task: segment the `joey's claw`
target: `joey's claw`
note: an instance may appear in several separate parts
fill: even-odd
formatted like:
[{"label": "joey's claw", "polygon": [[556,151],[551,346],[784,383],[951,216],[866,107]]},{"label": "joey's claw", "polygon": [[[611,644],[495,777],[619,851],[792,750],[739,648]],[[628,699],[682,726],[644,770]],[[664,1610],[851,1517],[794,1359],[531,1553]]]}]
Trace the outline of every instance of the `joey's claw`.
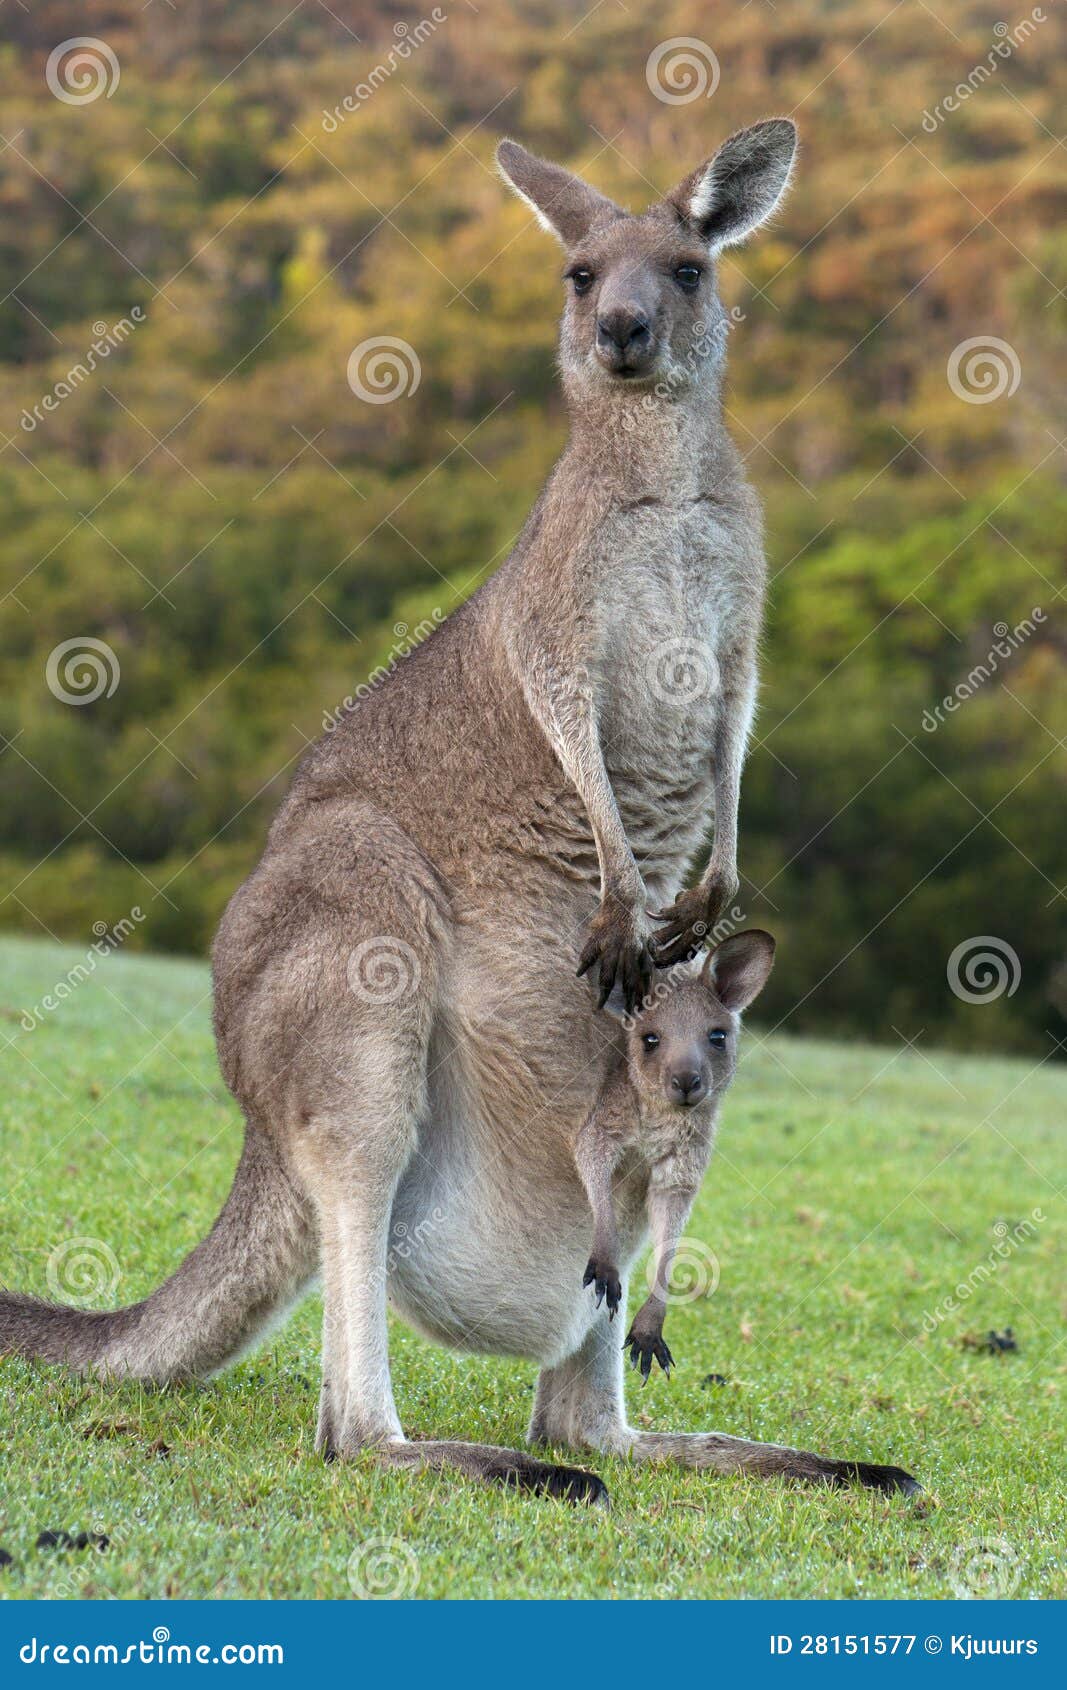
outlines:
[{"label": "joey's claw", "polygon": [[664,1373],[670,1377],[671,1368],[676,1365],[673,1356],[661,1336],[637,1334],[632,1326],[624,1344],[624,1348],[629,1348],[632,1368],[640,1370],[643,1380],[647,1383],[651,1373],[653,1360],[657,1362]]}]

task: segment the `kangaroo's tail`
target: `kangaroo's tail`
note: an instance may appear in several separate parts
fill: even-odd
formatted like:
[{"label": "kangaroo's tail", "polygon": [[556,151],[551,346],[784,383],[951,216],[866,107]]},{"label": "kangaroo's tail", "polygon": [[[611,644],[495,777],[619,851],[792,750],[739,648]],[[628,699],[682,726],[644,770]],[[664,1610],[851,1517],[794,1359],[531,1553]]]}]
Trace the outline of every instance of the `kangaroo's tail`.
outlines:
[{"label": "kangaroo's tail", "polygon": [[310,1208],[291,1180],[267,1135],[250,1125],[231,1192],[211,1231],[160,1288],[138,1305],[103,1313],[51,1304],[0,1289],[0,1354],[14,1353],[87,1371],[128,1375],[158,1383],[207,1376],[238,1356],[274,1317],[284,1312],[317,1269],[317,1243]]}]

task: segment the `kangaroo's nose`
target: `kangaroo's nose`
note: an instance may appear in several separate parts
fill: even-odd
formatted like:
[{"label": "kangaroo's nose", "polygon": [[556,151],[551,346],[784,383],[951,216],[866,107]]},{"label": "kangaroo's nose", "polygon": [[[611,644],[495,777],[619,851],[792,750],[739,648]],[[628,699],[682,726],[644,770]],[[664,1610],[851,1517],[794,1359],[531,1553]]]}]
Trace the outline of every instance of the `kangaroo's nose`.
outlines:
[{"label": "kangaroo's nose", "polygon": [[620,306],[610,309],[597,317],[597,342],[603,349],[624,353],[642,350],[650,338],[650,326],[647,316],[637,308]]},{"label": "kangaroo's nose", "polygon": [[690,1104],[698,1101],[703,1089],[700,1071],[692,1070],[675,1072],[671,1078],[671,1090],[682,1104]]}]

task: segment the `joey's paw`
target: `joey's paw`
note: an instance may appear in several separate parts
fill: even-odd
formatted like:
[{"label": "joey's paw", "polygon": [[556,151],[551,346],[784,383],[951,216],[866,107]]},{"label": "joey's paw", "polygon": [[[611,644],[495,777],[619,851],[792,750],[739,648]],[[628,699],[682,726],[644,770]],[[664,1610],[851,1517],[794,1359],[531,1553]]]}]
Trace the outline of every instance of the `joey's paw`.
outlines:
[{"label": "joey's paw", "polygon": [[642,920],[633,911],[620,904],[603,904],[590,924],[589,933],[580,957],[577,973],[580,977],[597,967],[598,1008],[603,1008],[617,983],[620,987],[625,1013],[634,1014],[651,987],[652,957]]},{"label": "joey's paw", "polygon": [[596,1306],[599,1309],[606,1299],[609,1320],[613,1320],[621,1305],[622,1289],[618,1270],[611,1264],[598,1262],[595,1258],[590,1258],[583,1277],[583,1287],[595,1286]]},{"label": "joey's paw", "polygon": [[635,1320],[622,1346],[629,1349],[631,1366],[635,1369],[639,1369],[646,1384],[650,1376],[654,1359],[665,1373],[669,1378],[671,1369],[676,1363],[660,1332],[642,1330]]},{"label": "joey's paw", "polygon": [[670,967],[694,957],[705,943],[724,910],[737,893],[739,883],[735,871],[724,874],[717,874],[699,885],[680,894],[673,904],[659,911],[650,912],[653,920],[664,924],[653,938],[653,956],[657,967]]}]

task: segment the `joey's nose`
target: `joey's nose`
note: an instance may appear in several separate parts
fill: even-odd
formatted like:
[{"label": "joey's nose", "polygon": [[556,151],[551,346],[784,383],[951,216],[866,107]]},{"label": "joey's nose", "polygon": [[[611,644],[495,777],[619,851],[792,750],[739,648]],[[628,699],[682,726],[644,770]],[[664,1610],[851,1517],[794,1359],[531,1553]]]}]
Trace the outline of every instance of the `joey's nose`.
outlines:
[{"label": "joey's nose", "polygon": [[646,314],[635,307],[619,306],[598,314],[596,330],[597,351],[612,368],[638,367],[646,360],[652,346],[651,328]]},{"label": "joey's nose", "polygon": [[682,1070],[673,1074],[670,1081],[672,1094],[679,1103],[690,1106],[701,1100],[705,1090],[700,1072],[696,1070]]}]

